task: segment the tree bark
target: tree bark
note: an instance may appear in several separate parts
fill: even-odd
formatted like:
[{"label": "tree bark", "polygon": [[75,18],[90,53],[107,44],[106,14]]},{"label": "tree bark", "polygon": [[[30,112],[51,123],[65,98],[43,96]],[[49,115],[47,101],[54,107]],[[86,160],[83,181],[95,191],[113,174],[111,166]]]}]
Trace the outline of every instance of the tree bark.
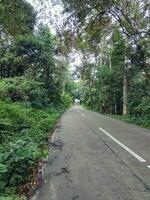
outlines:
[{"label": "tree bark", "polygon": [[128,115],[128,82],[127,75],[128,74],[124,73],[123,80],[123,114],[124,116]]},{"label": "tree bark", "polygon": [[114,107],[115,105],[115,115],[117,115],[117,103],[116,101]]}]

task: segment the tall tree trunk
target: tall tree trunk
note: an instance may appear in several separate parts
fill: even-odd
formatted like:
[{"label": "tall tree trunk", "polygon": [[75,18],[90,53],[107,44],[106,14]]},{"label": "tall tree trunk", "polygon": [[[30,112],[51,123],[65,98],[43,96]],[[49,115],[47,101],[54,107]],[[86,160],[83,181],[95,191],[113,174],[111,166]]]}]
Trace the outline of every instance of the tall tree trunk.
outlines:
[{"label": "tall tree trunk", "polygon": [[116,101],[114,106],[115,108],[115,115],[117,115],[117,102]]},{"label": "tall tree trunk", "polygon": [[123,78],[123,114],[125,117],[128,113],[128,80],[126,72],[125,71]]},{"label": "tall tree trunk", "polygon": [[108,54],[108,58],[109,64],[109,68],[112,69],[112,65],[111,56],[109,52]]},{"label": "tall tree trunk", "polygon": [[0,65],[0,74],[1,80],[3,77],[3,68],[1,63]]}]

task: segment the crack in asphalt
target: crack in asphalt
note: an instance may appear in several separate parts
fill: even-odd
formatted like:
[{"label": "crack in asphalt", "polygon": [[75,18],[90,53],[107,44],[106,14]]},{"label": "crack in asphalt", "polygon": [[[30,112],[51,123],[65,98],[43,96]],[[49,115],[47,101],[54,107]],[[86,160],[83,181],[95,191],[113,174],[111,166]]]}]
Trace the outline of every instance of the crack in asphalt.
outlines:
[{"label": "crack in asphalt", "polygon": [[69,169],[68,171],[68,167],[62,167],[61,170],[56,173],[56,176],[58,176],[62,174],[70,174]]},{"label": "crack in asphalt", "polygon": [[64,145],[64,144],[61,140],[57,140],[53,142],[51,142],[51,146],[55,148],[57,148],[61,150],[62,150],[62,149]]},{"label": "crack in asphalt", "polygon": [[75,200],[79,198],[79,195],[75,195],[77,196],[72,197],[72,200]]}]

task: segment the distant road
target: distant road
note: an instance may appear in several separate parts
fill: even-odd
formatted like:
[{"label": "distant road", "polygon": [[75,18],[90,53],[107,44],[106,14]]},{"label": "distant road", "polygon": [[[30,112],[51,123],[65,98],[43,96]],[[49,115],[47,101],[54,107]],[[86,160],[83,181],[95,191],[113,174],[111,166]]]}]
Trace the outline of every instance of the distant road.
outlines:
[{"label": "distant road", "polygon": [[63,114],[61,121],[52,138],[52,146],[49,159],[46,166],[43,186],[40,190],[36,199],[39,200],[114,200],[150,200],[150,131],[125,122],[121,121],[90,111],[86,110],[79,106],[74,106]]}]

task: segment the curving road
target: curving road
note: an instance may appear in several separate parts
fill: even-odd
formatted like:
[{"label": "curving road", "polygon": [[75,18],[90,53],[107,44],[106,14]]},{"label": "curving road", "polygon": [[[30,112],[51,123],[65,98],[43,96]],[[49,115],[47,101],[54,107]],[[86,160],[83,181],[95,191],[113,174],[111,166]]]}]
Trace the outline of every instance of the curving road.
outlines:
[{"label": "curving road", "polygon": [[44,183],[39,191],[36,199],[39,200],[114,200],[150,200],[150,131],[100,114],[86,110],[79,106],[75,106],[64,113],[60,123],[55,132],[52,139],[52,145],[49,158],[46,165],[44,176]]}]

